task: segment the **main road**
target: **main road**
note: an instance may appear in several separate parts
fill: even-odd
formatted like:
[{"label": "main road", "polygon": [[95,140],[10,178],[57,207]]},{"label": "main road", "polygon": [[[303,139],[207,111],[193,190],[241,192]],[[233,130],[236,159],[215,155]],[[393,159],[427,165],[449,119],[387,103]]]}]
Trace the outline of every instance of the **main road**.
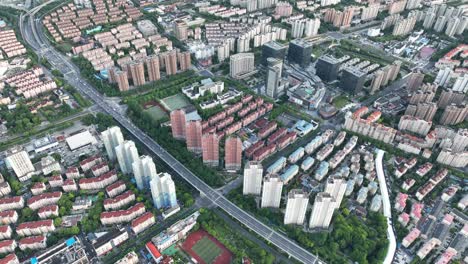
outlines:
[{"label": "main road", "polygon": [[174,171],[215,204],[244,225],[292,257],[303,263],[311,264],[318,263],[324,263],[318,257],[309,252],[290,239],[272,229],[238,207],[227,199],[220,193],[209,186],[189,170],[163,148],[130,121],[120,110],[106,102],[105,97],[98,92],[87,82],[81,78],[78,68],[70,62],[68,58],[64,55],[55,50],[45,36],[40,19],[37,19],[33,16],[39,11],[41,7],[36,7],[20,17],[20,23],[22,36],[33,48],[39,56],[47,59],[52,66],[62,72],[66,80],[80,92],[88,97],[106,113],[112,116],[119,124],[125,128],[136,138],[164,162]]},{"label": "main road", "polygon": [[385,151],[378,149],[377,154],[375,160],[375,164],[381,193],[383,200],[383,213],[387,220],[387,237],[389,241],[389,246],[387,254],[385,259],[383,263],[386,264],[392,264],[393,260],[396,250],[396,239],[395,234],[392,223],[391,206],[390,198],[386,180],[383,167],[383,158]]}]

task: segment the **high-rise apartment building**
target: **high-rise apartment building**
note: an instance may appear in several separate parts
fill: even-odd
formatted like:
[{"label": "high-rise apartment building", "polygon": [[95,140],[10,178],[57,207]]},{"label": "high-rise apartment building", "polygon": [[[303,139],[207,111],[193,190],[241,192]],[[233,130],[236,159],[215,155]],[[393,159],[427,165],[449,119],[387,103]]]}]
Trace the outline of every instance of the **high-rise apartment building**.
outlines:
[{"label": "high-rise apartment building", "polygon": [[231,54],[230,61],[230,76],[237,79],[240,79],[248,75],[253,72],[255,68],[254,65],[254,54],[252,53],[240,53],[232,55]]},{"label": "high-rise apartment building", "polygon": [[164,208],[171,208],[177,206],[176,190],[174,182],[172,179],[170,174],[164,172],[159,174],[150,181],[150,187],[153,200],[154,206],[159,209]]},{"label": "high-rise apartment building", "polygon": [[140,86],[145,84],[146,83],[145,76],[144,65],[143,61],[133,61],[128,64],[127,63],[128,71],[129,72],[133,81],[133,85],[136,86]]},{"label": "high-rise apartment building", "polygon": [[244,53],[250,51],[250,37],[247,35],[243,35],[245,36],[240,36],[237,40],[237,52],[240,53]]},{"label": "high-rise apartment building", "polygon": [[422,84],[424,79],[424,73],[423,73],[419,71],[415,71],[414,73],[413,71],[407,79],[406,86],[407,86],[407,90],[411,92],[418,90]]},{"label": "high-rise apartment building", "polygon": [[390,15],[396,14],[401,12],[404,11],[407,1],[405,0],[401,0],[399,1],[394,1],[389,3],[388,7],[388,11]]},{"label": "high-rise apartment building", "polygon": [[282,60],[286,57],[287,46],[275,41],[271,41],[269,42],[268,42],[262,46],[262,61],[261,63],[265,65],[267,64],[267,59],[271,57],[274,58]]},{"label": "high-rise apartment building", "polygon": [[457,30],[461,22],[460,18],[456,17],[453,17],[449,19],[447,23],[447,27],[445,33],[447,36],[452,37],[457,33]]},{"label": "high-rise apartment building", "polygon": [[438,84],[440,86],[446,87],[446,86],[450,80],[453,73],[453,70],[448,67],[446,67],[444,68],[439,70],[439,71],[434,81],[434,83]]},{"label": "high-rise apartment building", "polygon": [[433,118],[438,108],[436,103],[428,102],[430,103],[420,103],[416,105],[408,105],[408,106],[405,112],[405,115],[408,115],[416,117],[428,121],[432,121]]},{"label": "high-rise apartment building", "polygon": [[193,120],[186,123],[186,139],[187,149],[192,152],[197,153],[197,154],[202,153],[202,125],[200,120]]},{"label": "high-rise apartment building", "polygon": [[295,20],[292,22],[291,37],[294,38],[300,38],[303,36],[305,27],[305,20],[301,19],[297,19],[299,20]]},{"label": "high-rise apartment building", "polygon": [[315,36],[317,35],[321,24],[320,19],[316,18],[314,19],[307,19],[305,22],[304,32],[304,36],[307,37]]},{"label": "high-rise apartment building", "polygon": [[219,165],[219,136],[215,133],[208,133],[202,135],[202,153],[203,163],[204,163],[210,166],[214,166],[215,167]]},{"label": "high-rise apartment building", "polygon": [[244,168],[243,179],[243,194],[246,195],[260,195],[261,191],[263,175],[263,168],[260,162],[248,161]]},{"label": "high-rise apartment building", "polygon": [[174,50],[168,51],[165,52],[160,55],[162,58],[164,62],[166,73],[166,75],[173,75],[177,73],[177,52],[174,48]]},{"label": "high-rise apartment building", "polygon": [[184,109],[176,109],[178,110],[173,110],[170,114],[172,136],[177,139],[185,139],[186,137],[186,114]]},{"label": "high-rise apartment building", "polygon": [[287,2],[278,2],[275,8],[275,15],[278,17],[288,17],[292,15],[293,8],[291,4]]},{"label": "high-rise apartment building", "polygon": [[436,20],[436,13],[432,12],[426,12],[426,15],[423,22],[423,27],[426,29],[431,29],[434,24],[434,23]]},{"label": "high-rise apartment building", "polygon": [[338,209],[341,203],[345,193],[347,184],[346,180],[344,178],[337,176],[330,176],[327,180],[324,191],[325,192],[329,193],[335,200],[336,208]]},{"label": "high-rise apartment building", "polygon": [[217,48],[217,52],[218,60],[219,62],[223,62],[225,60],[230,57],[230,46],[228,42],[227,42],[220,44]]},{"label": "high-rise apartment building", "polygon": [[361,20],[366,21],[372,20],[376,18],[378,14],[380,7],[380,3],[376,3],[374,4],[370,4],[366,7],[363,7],[362,9],[361,16]]},{"label": "high-rise apartment building", "polygon": [[419,8],[421,4],[421,0],[407,0],[406,7],[407,10],[415,9]]},{"label": "high-rise apartment building", "polygon": [[187,39],[188,35],[188,26],[186,22],[181,20],[175,20],[174,23],[174,29],[173,27],[175,37],[179,40],[183,41]]},{"label": "high-rise apartment building", "polygon": [[465,30],[468,26],[468,17],[466,16],[464,16],[460,18],[461,20],[458,26],[456,33],[456,35],[460,35],[464,33]]},{"label": "high-rise apartment building", "polygon": [[282,94],[284,89],[280,89],[280,84],[282,72],[283,62],[282,60],[273,58],[268,58],[267,61],[267,70],[265,86],[265,94],[269,97],[273,98],[277,98],[280,94]]},{"label": "high-rise apartment building", "polygon": [[20,181],[22,182],[31,178],[31,174],[35,171],[35,169],[26,151],[22,150],[18,148],[13,148],[7,156],[5,160],[7,167],[13,169],[13,170]]},{"label": "high-rise apartment building", "polygon": [[417,17],[415,16],[408,16],[408,18],[404,19],[402,19],[396,22],[393,30],[392,35],[397,36],[406,35],[411,33],[412,32],[417,21]]},{"label": "high-rise apartment building", "polygon": [[345,8],[342,14],[341,27],[341,28],[345,28],[350,26],[354,15],[354,10],[355,8],[351,6],[349,6]]},{"label": "high-rise apartment building", "polygon": [[307,67],[311,61],[312,50],[313,46],[312,43],[302,39],[294,39],[296,40],[292,40],[289,44],[288,59],[290,63],[296,63],[303,67]]},{"label": "high-rise apartment building", "polygon": [[442,92],[437,103],[438,107],[443,109],[449,105],[454,104],[459,105],[457,104],[462,104],[465,99],[465,94],[462,92],[458,92],[450,89],[446,89],[442,91]]},{"label": "high-rise apartment building", "polygon": [[236,171],[240,170],[242,163],[242,142],[240,138],[238,137],[229,137],[226,139],[225,146],[225,169],[228,171]]},{"label": "high-rise apartment building", "polygon": [[146,58],[146,66],[148,71],[148,75],[149,81],[155,81],[160,80],[161,76],[160,75],[160,70],[159,57],[156,55],[151,55]]},{"label": "high-rise apartment building", "polygon": [[457,77],[454,84],[453,83],[452,90],[453,90],[457,92],[467,93],[468,91],[468,74],[464,74]]},{"label": "high-rise apartment building", "polygon": [[468,129],[459,129],[454,137],[453,142],[453,146],[452,144],[451,150],[455,152],[461,152],[465,150],[468,146]]},{"label": "high-rise apartment building", "polygon": [[437,16],[442,16],[444,15],[447,8],[447,5],[445,4],[440,4],[442,5],[438,5],[437,14]]},{"label": "high-rise apartment building", "polygon": [[330,82],[335,81],[337,78],[340,66],[340,64],[339,60],[331,56],[327,55],[323,56],[321,56],[318,60],[315,66],[317,76],[319,76],[323,81]]},{"label": "high-rise apartment building", "polygon": [[442,32],[444,29],[448,19],[446,18],[448,17],[443,16],[439,16],[436,21],[434,26],[434,30],[437,32]]},{"label": "high-rise apartment building", "polygon": [[128,91],[129,89],[128,75],[127,72],[119,70],[116,70],[114,74],[115,75],[115,79],[117,83],[119,91]]},{"label": "high-rise apartment building", "polygon": [[122,133],[120,127],[116,126],[114,126],[109,128],[101,133],[101,137],[103,141],[109,160],[114,161],[116,158],[115,149],[116,147],[124,142],[123,134]]},{"label": "high-rise apartment building", "polygon": [[363,89],[367,74],[357,68],[351,67],[346,67],[342,72],[342,76],[340,82],[340,88],[354,94],[358,93]]},{"label": "high-rise apartment building", "polygon": [[309,198],[308,194],[300,189],[293,189],[288,193],[286,209],[284,217],[284,225],[292,224],[297,225],[302,225],[304,222],[307,209],[308,205]]},{"label": "high-rise apartment building", "polygon": [[320,6],[323,7],[333,5],[340,3],[340,0],[321,0],[320,2]]},{"label": "high-rise apartment building", "polygon": [[306,19],[294,20],[292,23],[291,38],[296,38],[309,37],[317,35],[320,27],[320,19],[316,18],[317,19]]},{"label": "high-rise apartment building", "polygon": [[460,123],[464,121],[466,118],[468,114],[468,105],[464,104],[458,105],[453,104],[447,106],[444,111],[441,118],[440,117],[439,123],[442,125],[455,125]]},{"label": "high-rise apartment building", "polygon": [[122,144],[118,145],[115,149],[116,156],[121,170],[123,174],[129,174],[133,172],[133,169],[132,164],[139,159],[138,151],[133,141],[125,140]]},{"label": "high-rise apartment building", "polygon": [[257,7],[258,5],[258,9],[264,9],[273,7],[278,1],[276,0],[258,0]]},{"label": "high-rise apartment building", "polygon": [[116,74],[115,74],[118,69],[115,67],[110,67],[108,70],[108,82],[111,83],[116,83],[117,79],[116,81]]},{"label": "high-rise apartment building", "polygon": [[334,211],[336,207],[336,202],[334,198],[330,194],[325,192],[321,192],[316,195],[311,214],[309,224],[309,228],[328,228],[330,224]]},{"label": "high-rise apartment building", "polygon": [[132,167],[135,180],[138,189],[140,190],[147,189],[149,186],[150,181],[154,178],[157,177],[157,173],[155,165],[152,158],[148,156],[141,156],[139,159],[132,163]]},{"label": "high-rise apartment building", "polygon": [[186,52],[178,52],[178,59],[181,71],[185,71],[191,68],[191,56],[189,51],[184,51]]},{"label": "high-rise apartment building", "polygon": [[421,119],[411,116],[403,115],[400,119],[398,126],[399,131],[400,130],[404,130],[416,133],[422,136],[426,136],[430,130],[432,126],[432,122]]},{"label": "high-rise apartment building", "polygon": [[375,94],[379,89],[382,85],[383,81],[385,77],[385,72],[381,69],[378,70],[374,72],[371,84],[369,93],[371,94]]},{"label": "high-rise apartment building", "polygon": [[264,208],[268,207],[273,208],[279,208],[281,199],[281,195],[283,186],[283,183],[278,175],[270,175],[265,178],[263,185],[261,204],[261,207]]}]

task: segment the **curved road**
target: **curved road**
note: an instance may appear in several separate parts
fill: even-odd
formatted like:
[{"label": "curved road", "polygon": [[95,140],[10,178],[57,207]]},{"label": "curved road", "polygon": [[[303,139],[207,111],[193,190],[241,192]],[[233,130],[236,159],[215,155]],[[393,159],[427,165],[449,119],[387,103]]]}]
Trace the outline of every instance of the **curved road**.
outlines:
[{"label": "curved road", "polygon": [[377,151],[377,155],[375,159],[376,163],[376,169],[379,182],[380,189],[383,200],[383,213],[387,220],[387,237],[390,243],[386,258],[383,263],[386,264],[391,264],[393,260],[396,249],[396,239],[392,223],[391,206],[389,194],[386,181],[382,162],[385,151],[378,149]]},{"label": "curved road", "polygon": [[27,16],[21,16],[20,20],[21,32],[25,40],[35,49],[39,56],[45,57],[53,66],[64,74],[66,80],[78,90],[92,100],[106,113],[110,115],[122,126],[126,128],[133,136],[141,141],[144,145],[169,166],[179,175],[183,178],[215,204],[250,229],[285,252],[292,257],[303,263],[311,264],[318,263],[323,263],[316,256],[304,249],[294,242],[285,236],[275,231],[238,207],[227,199],[221,194],[209,186],[201,180],[170,154],[131,122],[120,110],[115,108],[105,101],[105,97],[99,93],[88,83],[81,79],[80,73],[76,66],[71,63],[67,57],[56,51],[46,39],[40,21],[34,18],[34,14],[41,8],[38,7],[27,13]]}]

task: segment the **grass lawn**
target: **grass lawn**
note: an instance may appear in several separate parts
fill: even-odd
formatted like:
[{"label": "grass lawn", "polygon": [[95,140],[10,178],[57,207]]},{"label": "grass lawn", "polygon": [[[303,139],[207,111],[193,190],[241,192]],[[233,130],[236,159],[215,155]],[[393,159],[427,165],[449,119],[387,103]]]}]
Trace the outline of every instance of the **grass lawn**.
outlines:
[{"label": "grass lawn", "polygon": [[157,121],[161,120],[165,118],[168,118],[168,116],[161,108],[157,106],[153,106],[145,110],[144,111],[148,112],[155,121]]},{"label": "grass lawn", "polygon": [[334,99],[333,100],[333,105],[338,109],[340,109],[347,105],[350,102],[346,96],[342,95],[340,96],[339,96]]},{"label": "grass lawn", "polygon": [[212,241],[207,237],[204,237],[196,243],[192,248],[193,251],[201,258],[207,263],[213,263],[214,260],[221,254],[222,250]]},{"label": "grass lawn", "polygon": [[190,104],[183,94],[176,94],[176,95],[165,98],[160,102],[170,111],[180,109],[189,105]]}]

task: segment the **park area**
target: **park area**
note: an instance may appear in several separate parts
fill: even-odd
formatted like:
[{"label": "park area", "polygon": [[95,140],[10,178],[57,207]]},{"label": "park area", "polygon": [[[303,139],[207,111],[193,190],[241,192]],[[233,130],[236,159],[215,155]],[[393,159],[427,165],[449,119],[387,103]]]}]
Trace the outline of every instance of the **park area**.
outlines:
[{"label": "park area", "polygon": [[232,254],[226,247],[213,237],[203,230],[199,230],[190,234],[182,245],[182,249],[199,263],[204,264],[226,264],[231,263],[232,258]]},{"label": "park area", "polygon": [[349,100],[345,95],[341,95],[333,99],[333,105],[338,109],[340,109],[347,105],[347,104],[351,102]]},{"label": "park area", "polygon": [[143,106],[145,112],[149,113],[153,120],[158,121],[168,118],[169,118],[169,116],[165,111],[160,104],[155,101],[152,101],[145,103]]}]

